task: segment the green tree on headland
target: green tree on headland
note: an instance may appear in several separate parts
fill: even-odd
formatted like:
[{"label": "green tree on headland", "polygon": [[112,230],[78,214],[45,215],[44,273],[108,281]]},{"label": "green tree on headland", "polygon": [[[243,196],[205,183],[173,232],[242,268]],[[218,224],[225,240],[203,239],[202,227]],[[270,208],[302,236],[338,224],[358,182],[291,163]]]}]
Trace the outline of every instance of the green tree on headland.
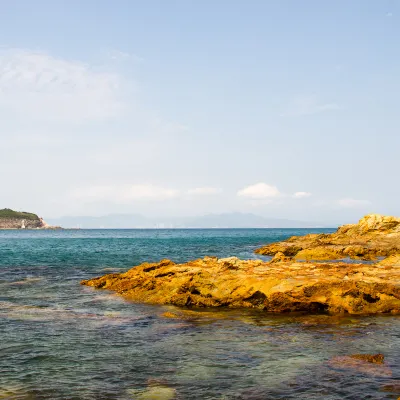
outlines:
[{"label": "green tree on headland", "polygon": [[6,208],[0,210],[0,218],[13,218],[17,219],[34,220],[39,220],[39,218],[36,214],[25,212],[19,212]]}]

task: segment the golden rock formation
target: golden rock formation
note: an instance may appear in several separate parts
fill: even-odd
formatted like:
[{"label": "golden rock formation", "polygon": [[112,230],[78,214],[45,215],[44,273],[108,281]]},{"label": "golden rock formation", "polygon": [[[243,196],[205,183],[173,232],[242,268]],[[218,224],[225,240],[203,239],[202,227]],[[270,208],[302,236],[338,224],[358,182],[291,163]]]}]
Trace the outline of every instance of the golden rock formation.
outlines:
[{"label": "golden rock formation", "polygon": [[120,274],[110,274],[82,282],[82,284],[101,289],[107,289],[115,291],[127,298],[136,301],[160,304],[172,304],[180,306],[213,307],[248,307],[257,308],[270,312],[282,312],[301,311],[311,313],[325,312],[334,313],[366,314],[379,313],[400,313],[400,267],[384,265],[333,263],[309,263],[288,261],[278,262],[264,262],[260,260],[250,260],[244,261],[234,257],[222,259],[207,257],[182,264],[176,264],[169,260],[163,260],[158,263],[145,263]]},{"label": "golden rock formation", "polygon": [[400,255],[400,218],[375,214],[364,216],[357,224],[345,225],[339,228],[335,233],[329,234],[312,234],[298,237],[294,236],[282,242],[269,244],[256,250],[258,254],[274,256],[278,253],[282,253],[285,257],[291,257],[297,260],[338,260],[348,258],[364,260],[375,260],[379,257],[386,257],[393,256],[393,261],[396,255]]}]

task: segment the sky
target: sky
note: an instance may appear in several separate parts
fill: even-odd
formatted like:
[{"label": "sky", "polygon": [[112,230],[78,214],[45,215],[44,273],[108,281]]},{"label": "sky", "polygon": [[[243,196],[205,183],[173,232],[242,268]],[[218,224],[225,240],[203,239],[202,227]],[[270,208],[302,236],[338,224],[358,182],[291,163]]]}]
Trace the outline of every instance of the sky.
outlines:
[{"label": "sky", "polygon": [[210,213],[249,212],[263,216],[329,223],[354,222],[369,212],[400,216],[400,156],[400,50],[400,2],[393,0],[312,1],[216,0],[6,0],[0,3],[0,175],[2,183],[0,206],[35,212],[46,218],[74,215],[101,215],[113,213],[138,213],[148,216],[194,216]]}]

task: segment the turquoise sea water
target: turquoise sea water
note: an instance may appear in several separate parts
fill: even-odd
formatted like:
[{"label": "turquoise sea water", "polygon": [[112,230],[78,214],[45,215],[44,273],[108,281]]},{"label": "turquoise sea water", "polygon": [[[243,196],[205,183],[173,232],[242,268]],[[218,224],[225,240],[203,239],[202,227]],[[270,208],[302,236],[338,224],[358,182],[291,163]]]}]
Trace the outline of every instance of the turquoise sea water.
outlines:
[{"label": "turquoise sea water", "polygon": [[[277,316],[249,310],[194,310],[177,319],[167,319],[161,315],[167,311],[182,313],[173,306],[155,306],[131,303],[110,292],[97,290],[79,285],[80,280],[114,271],[124,271],[144,261],[156,261],[166,257],[179,262],[208,255],[256,258],[253,251],[259,245],[310,232],[330,232],[330,230],[273,229],[235,230],[91,230],[69,231],[0,231],[0,399],[287,399],[397,399],[400,395],[400,319],[396,317],[349,317],[337,318],[290,315]],[[385,354],[385,366],[367,365],[349,365],[348,359],[340,357],[356,353],[379,353]]]}]

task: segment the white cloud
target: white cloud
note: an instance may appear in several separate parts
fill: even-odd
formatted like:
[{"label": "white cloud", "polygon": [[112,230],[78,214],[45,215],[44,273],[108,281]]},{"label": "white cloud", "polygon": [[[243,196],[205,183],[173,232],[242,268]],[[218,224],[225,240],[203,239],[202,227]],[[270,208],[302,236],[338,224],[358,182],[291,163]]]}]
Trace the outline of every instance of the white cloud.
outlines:
[{"label": "white cloud", "polygon": [[261,182],[244,188],[238,191],[237,195],[242,197],[246,197],[254,199],[262,199],[278,197],[280,193],[277,187],[270,185]]},{"label": "white cloud", "polygon": [[88,120],[103,120],[118,115],[122,108],[122,102],[118,99],[121,85],[119,75],[97,71],[86,64],[76,61],[70,61],[53,57],[45,53],[26,50],[12,49],[2,49],[0,53],[0,111],[15,112],[19,115],[29,116],[40,120],[80,122]]},{"label": "white cloud", "polygon": [[297,192],[293,194],[293,197],[296,198],[306,198],[312,196],[312,193],[308,192],[300,191],[301,192]]},{"label": "white cloud", "polygon": [[360,200],[349,198],[345,198],[338,201],[338,202],[340,206],[348,208],[354,208],[367,206],[371,204],[371,202],[367,200]]},{"label": "white cloud", "polygon": [[79,188],[72,191],[69,196],[76,200],[82,200],[98,202],[99,201],[108,201],[118,203],[127,203],[139,200],[148,200],[159,201],[171,199],[178,197],[180,193],[178,190],[146,184],[141,185],[120,185],[98,186],[94,186],[86,188]]},{"label": "white cloud", "polygon": [[221,188],[209,187],[199,187],[197,188],[189,189],[188,192],[188,194],[193,195],[209,195],[218,194],[222,192],[222,190]]},{"label": "white cloud", "polygon": [[175,189],[162,187],[149,184],[133,185],[103,185],[80,188],[75,189],[70,192],[70,197],[77,200],[104,201],[109,201],[117,203],[127,203],[138,200],[155,200],[153,201],[172,199],[185,195],[185,193],[191,195],[211,195],[221,193],[223,189],[211,187],[202,187],[181,191]]},{"label": "white cloud", "polygon": [[316,114],[328,111],[339,110],[340,106],[334,102],[321,102],[316,96],[312,95],[306,96],[300,96],[293,99],[290,103],[287,109],[281,116],[286,117],[294,117],[310,115]]}]

